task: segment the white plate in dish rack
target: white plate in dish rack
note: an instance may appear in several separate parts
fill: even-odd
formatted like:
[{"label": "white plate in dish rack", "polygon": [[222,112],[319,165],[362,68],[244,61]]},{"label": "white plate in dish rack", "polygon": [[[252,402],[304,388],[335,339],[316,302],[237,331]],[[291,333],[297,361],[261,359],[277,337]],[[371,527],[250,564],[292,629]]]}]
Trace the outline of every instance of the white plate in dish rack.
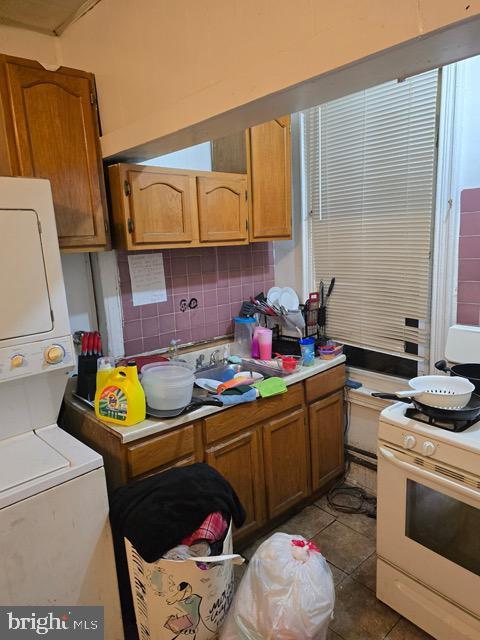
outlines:
[{"label": "white plate in dish rack", "polygon": [[274,304],[278,302],[280,296],[283,290],[279,287],[271,287],[268,292],[267,295],[267,299],[270,303]]},{"label": "white plate in dish rack", "polygon": [[289,311],[293,311],[298,310],[299,306],[299,299],[296,293],[292,288],[288,287],[284,287],[278,299],[279,304],[284,307]]}]

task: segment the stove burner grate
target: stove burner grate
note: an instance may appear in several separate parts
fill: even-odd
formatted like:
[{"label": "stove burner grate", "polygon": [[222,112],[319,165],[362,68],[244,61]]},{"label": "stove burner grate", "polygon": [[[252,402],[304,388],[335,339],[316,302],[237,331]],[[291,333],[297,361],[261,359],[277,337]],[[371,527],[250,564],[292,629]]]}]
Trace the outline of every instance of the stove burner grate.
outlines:
[{"label": "stove burner grate", "polygon": [[430,417],[415,408],[408,408],[405,413],[406,417],[428,425],[432,426],[453,432],[462,432],[469,428],[478,422],[478,417],[474,420],[468,420],[446,419],[441,420]]}]

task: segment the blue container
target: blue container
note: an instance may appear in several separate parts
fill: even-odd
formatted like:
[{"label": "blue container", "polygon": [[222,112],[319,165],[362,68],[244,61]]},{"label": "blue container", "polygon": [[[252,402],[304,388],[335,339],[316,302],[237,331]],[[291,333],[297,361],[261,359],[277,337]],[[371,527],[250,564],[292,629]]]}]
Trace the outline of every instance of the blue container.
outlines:
[{"label": "blue container", "polygon": [[303,358],[303,366],[311,366],[314,364],[315,352],[315,338],[310,337],[308,338],[304,338],[299,341],[300,344],[301,354]]}]

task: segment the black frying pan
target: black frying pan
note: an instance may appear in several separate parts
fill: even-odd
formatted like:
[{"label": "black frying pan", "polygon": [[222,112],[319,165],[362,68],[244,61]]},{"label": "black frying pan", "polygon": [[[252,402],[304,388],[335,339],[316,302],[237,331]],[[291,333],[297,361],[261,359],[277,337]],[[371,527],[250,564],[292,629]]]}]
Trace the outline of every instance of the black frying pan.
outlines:
[{"label": "black frying pan", "polygon": [[457,376],[467,378],[475,387],[475,393],[480,395],[480,364],[472,363],[461,364],[448,367],[445,360],[441,360],[435,363],[435,367],[439,370],[444,372],[448,372],[453,376]]},{"label": "black frying pan", "polygon": [[429,417],[438,420],[446,420],[473,421],[480,417],[480,397],[473,394],[469,403],[461,409],[443,409],[434,407],[420,403],[415,397],[408,397],[398,398],[395,394],[383,393],[371,393],[372,396],[384,399],[398,401],[414,405],[416,409],[420,411]]},{"label": "black frying pan", "polygon": [[206,405],[217,406],[223,406],[223,404],[220,400],[213,398],[194,398],[188,405],[174,410],[159,410],[151,408],[147,404],[146,412],[150,417],[167,418],[176,417],[194,410]]}]

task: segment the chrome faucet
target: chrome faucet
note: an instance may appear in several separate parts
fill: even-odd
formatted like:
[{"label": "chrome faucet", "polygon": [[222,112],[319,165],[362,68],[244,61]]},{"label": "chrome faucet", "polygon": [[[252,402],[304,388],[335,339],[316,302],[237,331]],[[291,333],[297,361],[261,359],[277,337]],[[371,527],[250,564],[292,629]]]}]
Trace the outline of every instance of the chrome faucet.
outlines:
[{"label": "chrome faucet", "polygon": [[205,358],[205,356],[202,352],[196,359],[196,360],[195,366],[196,370],[202,369]]},{"label": "chrome faucet", "polygon": [[213,351],[210,356],[210,366],[214,366],[219,363],[217,363],[217,354],[221,353],[220,352],[219,348]]}]

